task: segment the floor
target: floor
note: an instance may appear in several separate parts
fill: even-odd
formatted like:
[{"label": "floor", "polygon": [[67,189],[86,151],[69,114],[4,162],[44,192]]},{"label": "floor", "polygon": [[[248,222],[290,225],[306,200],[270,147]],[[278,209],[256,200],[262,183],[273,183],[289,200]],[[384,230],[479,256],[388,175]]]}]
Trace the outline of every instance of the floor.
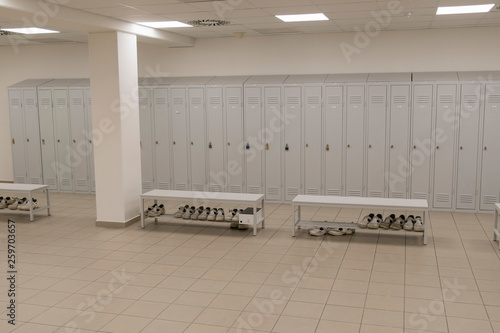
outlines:
[{"label": "floor", "polygon": [[[158,223],[149,220],[143,231],[138,223],[124,229],[95,227],[95,197],[91,195],[52,194],[53,214],[48,217],[39,212],[35,221],[30,223],[26,215],[1,211],[0,252],[2,269],[0,286],[0,332],[113,332],[120,333],[135,332],[202,333],[221,332],[348,333],[353,332],[382,333],[421,332],[500,332],[500,265],[498,243],[492,241],[493,214],[432,212],[428,246],[422,245],[422,233],[387,230],[357,230],[354,235],[311,237],[303,229],[295,238],[291,237],[291,206],[284,204],[266,204],[266,228],[253,237],[250,230],[232,230],[227,223],[194,222],[164,218]],[[17,287],[16,326],[7,324],[7,217],[16,221]],[[354,221],[361,219],[368,210],[303,208],[303,215],[319,220]],[[166,211],[173,213],[180,202],[169,202]]]}]

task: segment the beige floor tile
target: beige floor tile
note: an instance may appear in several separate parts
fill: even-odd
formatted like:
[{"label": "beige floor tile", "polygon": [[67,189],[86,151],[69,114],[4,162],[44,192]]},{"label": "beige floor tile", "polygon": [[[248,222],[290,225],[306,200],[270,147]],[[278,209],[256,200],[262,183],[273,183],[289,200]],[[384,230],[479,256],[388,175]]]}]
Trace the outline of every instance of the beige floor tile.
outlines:
[{"label": "beige floor tile", "polygon": [[203,310],[201,314],[195,319],[194,323],[218,326],[231,327],[235,321],[239,316],[241,312],[239,311],[226,310],[222,309],[206,308],[208,309]]},{"label": "beige floor tile", "polygon": [[169,304],[165,303],[154,302],[144,301],[136,301],[129,307],[124,311],[120,314],[125,315],[149,318],[155,318],[166,309]]},{"label": "beige floor tile", "polygon": [[247,296],[255,296],[260,287],[259,285],[247,283],[234,282],[230,282],[219,292],[222,294],[234,295]]},{"label": "beige floor tile", "polygon": [[366,281],[370,281],[370,278],[372,271],[368,270],[350,269],[344,268],[340,268],[338,271],[336,278],[344,280]]},{"label": "beige floor tile", "polygon": [[362,321],[362,325],[366,325],[385,326],[394,328],[398,328],[402,329],[404,322],[404,312],[400,311],[392,311],[372,309],[365,309],[363,315]]},{"label": "beige floor tile", "polygon": [[463,333],[474,332],[489,333],[493,332],[489,321],[478,320],[474,319],[466,319],[462,318],[448,317],[448,325],[450,333]]},{"label": "beige floor tile", "polygon": [[[55,332],[58,328],[57,326],[45,325],[33,323],[24,323],[19,327],[13,327],[13,332],[18,333],[31,333],[35,332],[40,333],[48,333]],[[6,329],[3,324],[4,323],[0,323],[1,327],[4,329]],[[11,330],[7,330],[8,333]]]},{"label": "beige floor tile", "polygon": [[360,333],[401,333],[401,328],[390,327],[384,326],[378,326],[366,324],[362,324],[361,326]]},{"label": "beige floor tile", "polygon": [[186,305],[170,304],[159,316],[158,314],[158,319],[178,321],[189,323],[193,322],[201,313],[205,309],[204,307],[190,306]]},{"label": "beige floor tile", "polygon": [[143,297],[142,295],[141,300],[146,301],[169,303],[170,303],[174,302],[178,297],[182,295],[183,291],[179,290],[170,289],[162,288],[155,288],[146,293]]},{"label": "beige floor tile", "polygon": [[97,331],[116,317],[116,314],[102,313],[89,310],[79,314],[78,316],[74,318],[64,325],[68,330],[66,331],[77,330],[81,330],[83,329],[88,330],[92,330]]},{"label": "beige floor tile", "polygon": [[21,311],[17,314],[16,318],[18,321],[27,322],[44,312],[50,307],[46,306],[26,304],[23,303],[22,307],[22,311]]},{"label": "beige floor tile", "polygon": [[199,324],[192,324],[182,333],[224,333],[228,332],[229,328],[227,327],[215,326],[211,325]]},{"label": "beige floor tile", "polygon": [[196,278],[182,277],[174,276],[170,276],[166,278],[156,286],[160,288],[165,288],[179,290],[186,290],[194,284],[197,280]]},{"label": "beige floor tile", "polygon": [[450,317],[458,317],[463,318],[484,320],[488,320],[488,316],[485,308],[483,305],[471,304],[459,303],[455,303],[445,302],[446,315]]},{"label": "beige floor tile", "polygon": [[363,308],[365,305],[367,294],[348,292],[332,291],[329,296],[327,303],[333,305],[345,306],[354,307],[359,307]]},{"label": "beige floor tile", "polygon": [[365,281],[359,281],[343,280],[337,279],[334,283],[332,290],[333,291],[346,292],[359,293],[366,294],[368,290],[369,283]]},{"label": "beige floor tile", "polygon": [[243,311],[248,305],[252,298],[248,296],[244,296],[230,295],[218,294],[215,298],[209,305],[210,308]]},{"label": "beige floor tile", "polygon": [[155,319],[142,330],[141,333],[156,333],[161,332],[176,333],[180,333],[184,332],[189,325],[188,323],[183,323],[176,321],[171,321],[165,320]]},{"label": "beige floor tile", "polygon": [[310,289],[296,288],[294,291],[290,300],[295,301],[314,303],[326,304],[327,301],[329,297],[330,293],[322,290]]},{"label": "beige floor tile", "polygon": [[41,292],[23,302],[25,302],[29,304],[47,306],[53,306],[57,304],[66,298],[72,295],[72,294],[64,292],[48,291],[41,291]]},{"label": "beige floor tile", "polygon": [[289,301],[286,305],[282,313],[283,316],[289,316],[307,318],[317,319],[321,318],[322,313],[325,306],[324,304],[312,303],[301,302],[295,301]]},{"label": "beige floor tile", "polygon": [[147,326],[152,320],[148,318],[135,317],[122,315],[118,315],[112,320],[103,327],[101,329],[102,331],[116,333],[134,333],[139,332]]},{"label": "beige floor tile", "polygon": [[408,313],[407,311],[405,314],[405,333],[407,329],[408,330],[413,333],[416,332],[444,332],[448,333],[447,318],[443,315],[435,315],[438,314],[444,314],[441,310],[440,305],[431,305],[423,308],[417,312]]},{"label": "beige floor tile", "polygon": [[202,306],[205,307],[209,305],[217,295],[213,293],[199,292],[186,291],[179,296],[173,303],[177,304],[186,305]]},{"label": "beige floor tile", "polygon": [[355,323],[360,324],[363,316],[363,309],[361,308],[350,307],[334,305],[326,305],[326,306],[321,317],[322,320],[338,321]]},{"label": "beige floor tile", "polygon": [[77,313],[75,309],[69,310],[71,309],[53,308],[49,308],[49,309],[32,319],[31,322],[36,323],[49,325],[60,326],[64,324],[72,319],[76,317]]},{"label": "beige floor tile", "polygon": [[272,332],[283,333],[294,333],[313,332],[316,328],[318,323],[317,319],[302,318],[283,316],[281,316],[274,327]]},{"label": "beige floor tile", "polygon": [[405,303],[403,297],[396,297],[376,295],[367,295],[366,301],[365,308],[370,309],[386,310],[393,311],[403,311]]},{"label": "beige floor tile", "polygon": [[406,286],[405,289],[405,297],[414,298],[428,299],[431,300],[438,299],[442,299],[442,293],[441,288],[426,287],[418,286]]},{"label": "beige floor tile", "polygon": [[315,333],[359,333],[360,328],[360,324],[337,321],[324,320],[320,320],[317,328]]}]

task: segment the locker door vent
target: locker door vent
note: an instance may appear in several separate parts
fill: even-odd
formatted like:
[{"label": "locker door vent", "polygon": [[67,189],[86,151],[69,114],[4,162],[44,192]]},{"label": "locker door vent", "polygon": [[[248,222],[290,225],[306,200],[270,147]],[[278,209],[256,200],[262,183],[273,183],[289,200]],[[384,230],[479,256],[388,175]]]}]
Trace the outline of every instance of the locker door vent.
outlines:
[{"label": "locker door vent", "polygon": [[149,182],[142,182],[142,187],[143,191],[151,191],[153,188],[152,184]]},{"label": "locker door vent", "polygon": [[79,106],[83,105],[83,101],[82,98],[78,97],[73,97],[71,100],[72,105]]},{"label": "locker door vent", "polygon": [[437,193],[436,196],[436,201],[438,202],[445,203],[449,203],[450,201],[450,195],[446,193]]},{"label": "locker door vent", "polygon": [[180,97],[174,97],[173,100],[173,104],[176,105],[183,105],[184,103],[184,98]]},{"label": "locker door vent", "polygon": [[211,184],[210,187],[210,191],[213,192],[223,192],[223,186],[219,184]]},{"label": "locker door vent", "polygon": [[230,185],[230,193],[240,193],[242,192],[241,187],[240,185]]},{"label": "locker door vent", "polygon": [[15,183],[23,183],[24,185],[25,181],[25,177],[15,177]]},{"label": "locker door vent", "polygon": [[183,191],[187,190],[187,184],[183,183],[179,183],[175,184],[175,190],[178,190]]},{"label": "locker door vent", "polygon": [[267,189],[267,195],[270,196],[279,196],[280,192],[280,191],[279,187],[272,186],[268,186]]},{"label": "locker door vent", "polygon": [[209,99],[209,104],[221,104],[221,98],[218,96],[211,96]]},{"label": "locker door vent", "polygon": [[353,196],[360,197],[361,195],[361,191],[359,190],[349,190],[348,192],[348,196]]},{"label": "locker door vent", "polygon": [[449,104],[454,102],[454,96],[452,95],[440,95],[439,98],[439,103]]},{"label": "locker door vent", "polygon": [[140,99],[139,97],[139,105],[142,106],[147,106],[149,101],[149,99],[145,97],[141,97]]},{"label": "locker door vent", "polygon": [[56,105],[59,106],[66,106],[67,104],[67,102],[65,98],[57,98],[56,101]]},{"label": "locker door vent", "polygon": [[351,95],[349,98],[350,105],[351,104],[362,104],[363,100],[362,96],[358,95]]},{"label": "locker door vent", "polygon": [[341,99],[340,96],[328,96],[328,104],[340,104]]},{"label": "locker door vent", "polygon": [[71,180],[68,178],[62,178],[61,181],[61,186],[71,186]]},{"label": "locker door vent", "polygon": [[340,196],[341,192],[340,190],[336,189],[327,189],[327,190],[326,194],[330,196]]},{"label": "locker door vent", "polygon": [[35,98],[31,97],[32,98],[27,98],[25,101],[26,106],[34,106],[36,105],[35,100]]},{"label": "locker door vent", "polygon": [[240,99],[238,96],[229,96],[228,99],[228,104],[233,105],[237,105],[241,104]]},{"label": "locker door vent", "polygon": [[299,194],[299,188],[295,187],[287,187],[287,197],[294,197]]},{"label": "locker door vent", "polygon": [[407,96],[394,96],[393,99],[394,103],[399,104],[407,104]]},{"label": "locker door vent", "polygon": [[274,105],[278,105],[279,103],[279,98],[275,96],[268,96],[267,99],[267,104]]},{"label": "locker door vent", "polygon": [[50,98],[42,98],[40,101],[40,105],[43,106],[49,106],[51,105],[51,101]]},{"label": "locker door vent", "polygon": [[381,198],[383,196],[381,191],[374,191],[370,190],[369,193],[369,197],[379,197]]},{"label": "locker door vent", "polygon": [[192,185],[193,191],[204,191],[205,189],[203,184],[194,184]]},{"label": "locker door vent", "polygon": [[155,104],[158,105],[165,105],[167,104],[166,99],[167,98],[162,97],[158,97],[156,98],[155,99]]},{"label": "locker door vent", "polygon": [[77,179],[76,182],[76,186],[79,187],[86,187],[87,185],[87,180],[85,179]]},{"label": "locker door vent", "polygon": [[405,198],[405,196],[403,192],[397,192],[393,191],[392,193],[391,191],[391,198]]},{"label": "locker door vent", "polygon": [[489,95],[487,99],[487,102],[493,104],[500,104],[500,95],[495,95],[491,94],[493,95]]},{"label": "locker door vent", "polygon": [[52,177],[48,177],[46,178],[45,179],[45,185],[54,186],[56,186],[56,179]]},{"label": "locker door vent", "polygon": [[315,188],[308,188],[306,192],[307,195],[319,195],[320,193],[319,189]]},{"label": "locker door vent", "polygon": [[427,200],[427,194],[424,192],[414,192],[413,194],[413,198],[416,199],[422,199]]},{"label": "locker door vent", "polygon": [[295,104],[293,105],[299,104],[299,97],[295,96],[288,96],[286,100],[287,104]]},{"label": "locker door vent", "polygon": [[20,106],[21,102],[20,104],[20,99],[18,98],[11,98],[10,101],[11,106]]},{"label": "locker door vent", "polygon": [[259,186],[248,186],[248,191],[246,192],[253,194],[260,194],[261,190]]},{"label": "locker door vent", "polygon": [[496,203],[497,201],[497,196],[493,195],[483,195],[482,198],[482,202],[483,204],[492,205]]},{"label": "locker door vent", "polygon": [[191,100],[191,104],[202,104],[202,98],[200,97],[192,97]]},{"label": "locker door vent", "polygon": [[376,104],[383,104],[384,102],[384,96],[374,95],[375,96],[371,96],[371,103]]},{"label": "locker door vent", "polygon": [[37,177],[34,177],[30,178],[30,183],[33,184],[42,184],[41,179],[42,178]]},{"label": "locker door vent", "polygon": [[158,188],[162,190],[168,190],[170,189],[169,182],[159,182],[158,184]]},{"label": "locker door vent", "polygon": [[466,204],[472,204],[473,202],[473,195],[469,194],[460,194],[459,197],[459,203]]},{"label": "locker door vent", "polygon": [[466,104],[474,104],[478,103],[478,97],[475,95],[464,95],[463,103]]},{"label": "locker door vent", "polygon": [[259,97],[253,96],[248,96],[247,99],[247,103],[250,105],[254,105],[259,104]]},{"label": "locker door vent", "polygon": [[320,97],[318,96],[308,96],[307,101],[308,104],[313,104],[315,105],[320,104]]},{"label": "locker door vent", "polygon": [[426,103],[430,103],[430,96],[416,96],[416,103],[420,103],[422,104]]}]

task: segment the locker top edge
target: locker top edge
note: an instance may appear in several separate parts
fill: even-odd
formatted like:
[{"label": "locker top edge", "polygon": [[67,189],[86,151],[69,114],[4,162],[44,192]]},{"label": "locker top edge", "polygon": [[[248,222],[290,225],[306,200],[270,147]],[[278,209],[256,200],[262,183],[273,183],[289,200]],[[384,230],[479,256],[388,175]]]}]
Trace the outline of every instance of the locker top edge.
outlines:
[{"label": "locker top edge", "polygon": [[240,85],[246,82],[250,77],[251,76],[217,76],[219,77],[215,77],[206,84],[209,85],[213,85],[236,84],[240,84]]},{"label": "locker top edge", "polygon": [[311,83],[323,83],[327,77],[327,75],[318,74],[316,75],[291,75],[286,79],[284,83],[286,84],[290,84]]},{"label": "locker top edge", "polygon": [[72,84],[69,85],[70,88],[82,88],[80,87],[89,88],[90,86],[90,79],[88,78],[84,79],[80,79],[76,82]]},{"label": "locker top edge", "polygon": [[454,72],[424,72],[420,73],[413,73],[413,81],[427,82],[428,81],[458,81],[458,73]]},{"label": "locker top edge", "polygon": [[179,79],[179,77],[146,77],[142,78],[139,78],[138,83],[139,86],[161,86],[170,85],[174,83],[175,81]]},{"label": "locker top edge", "polygon": [[491,81],[500,81],[500,71],[482,71],[478,72],[458,72],[458,76],[460,80],[461,81],[476,82],[487,83]]},{"label": "locker top edge", "polygon": [[55,79],[53,80],[52,80],[43,84],[39,85],[39,87],[62,87],[66,88],[73,85],[83,79]]},{"label": "locker top edge", "polygon": [[327,83],[348,83],[353,82],[360,83],[364,83],[366,82],[368,78],[368,74],[363,73],[359,73],[357,74],[332,74],[328,75],[324,82]]},{"label": "locker top edge", "polygon": [[372,73],[368,75],[368,82],[411,82],[411,73]]},{"label": "locker top edge", "polygon": [[245,83],[246,84],[283,84],[287,78],[289,76],[287,75],[259,75],[255,76],[251,76]]},{"label": "locker top edge", "polygon": [[43,84],[48,82],[52,80],[53,79],[27,79],[12,85],[7,88],[14,88],[31,87],[35,87]]},{"label": "locker top edge", "polygon": [[215,77],[213,76],[209,76],[211,77],[181,77],[176,79],[172,84],[173,85],[205,85],[209,82]]}]

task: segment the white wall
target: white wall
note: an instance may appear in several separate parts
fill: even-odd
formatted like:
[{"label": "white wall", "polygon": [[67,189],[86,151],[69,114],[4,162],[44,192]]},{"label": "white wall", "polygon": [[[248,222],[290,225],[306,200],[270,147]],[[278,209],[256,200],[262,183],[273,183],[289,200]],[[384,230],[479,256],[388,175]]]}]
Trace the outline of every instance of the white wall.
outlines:
[{"label": "white wall", "polygon": [[[500,70],[500,43],[496,42],[500,33],[500,27],[437,29],[382,32],[370,41],[367,47],[359,47],[359,54],[353,54],[349,63],[339,47],[343,43],[355,46],[355,33],[346,33],[257,37],[206,39],[198,40],[193,48],[170,48],[141,44],[138,49],[138,63],[139,76],[177,76],[232,75],[296,74],[381,72],[402,72]],[[17,54],[10,46],[0,46],[0,134],[0,181],[12,181],[10,136],[6,87],[21,80],[39,78],[66,78],[89,77],[87,45],[83,44],[45,46],[21,46]]]}]

